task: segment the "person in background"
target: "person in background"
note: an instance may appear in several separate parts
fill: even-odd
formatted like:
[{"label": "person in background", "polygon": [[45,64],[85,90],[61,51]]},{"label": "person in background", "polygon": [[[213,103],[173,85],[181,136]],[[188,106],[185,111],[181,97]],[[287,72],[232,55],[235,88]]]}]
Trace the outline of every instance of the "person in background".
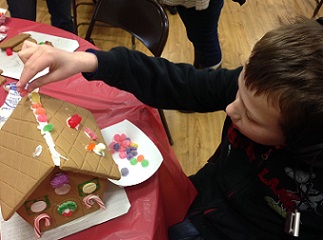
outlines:
[{"label": "person in background", "polygon": [[[48,8],[48,10],[51,16],[51,24],[56,27],[63,29],[70,32],[75,33],[75,31],[71,14],[71,0],[48,0],[46,1]],[[11,17],[25,19],[29,20],[36,21],[37,5],[37,0],[7,0],[8,7]]]},{"label": "person in background", "polygon": [[[223,126],[221,143],[207,162],[195,175],[189,177],[199,193],[190,208],[184,221],[169,228],[169,240],[287,240],[291,239],[310,240],[323,239],[323,63],[323,27],[317,20],[301,19],[268,32],[256,43],[245,65],[231,70],[222,68],[217,70],[209,69],[198,70],[189,64],[172,63],[163,58],[150,57],[138,51],[132,51],[122,47],[114,48],[107,52],[91,49],[84,52],[68,52],[44,45],[39,45],[26,41],[19,55],[25,65],[20,79],[16,85],[22,95],[46,84],[64,79],[80,72],[89,80],[100,80],[111,86],[130,92],[145,104],[162,109],[180,109],[203,112],[225,111],[227,115]],[[31,81],[36,74],[49,67],[48,73]]]},{"label": "person in background", "polygon": [[[218,37],[218,23],[220,15],[224,2],[224,0],[195,0],[191,1],[177,0],[159,0],[169,8],[176,6],[176,9],[182,21],[185,26],[188,38],[192,42],[194,49],[194,66],[199,69],[204,68],[213,68],[215,69],[221,67],[222,59],[222,55],[221,48]],[[232,0],[241,4],[245,4],[245,0]]]},{"label": "person in background", "polygon": [[164,7],[171,13],[169,14],[176,15],[177,13],[177,11],[176,6],[172,6],[164,5]]}]

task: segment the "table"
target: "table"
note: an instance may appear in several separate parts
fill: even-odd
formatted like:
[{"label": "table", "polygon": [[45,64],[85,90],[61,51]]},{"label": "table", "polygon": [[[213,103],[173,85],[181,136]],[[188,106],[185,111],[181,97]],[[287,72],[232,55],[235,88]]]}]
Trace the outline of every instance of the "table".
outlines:
[{"label": "table", "polygon": [[[127,119],[133,123],[143,131],[155,144],[163,156],[164,160],[158,171],[150,178],[141,184],[125,188],[131,204],[131,209],[127,214],[117,218],[65,238],[66,240],[87,239],[102,239],[106,240],[125,239],[167,239],[167,231],[168,227],[178,222],[182,221],[191,203],[196,195],[196,190],[182,170],[176,157],[169,143],[159,116],[157,110],[142,103],[131,94],[106,85],[102,82],[98,81],[87,82],[80,73],[63,81],[42,87],[40,92],[72,103],[83,107],[91,111],[101,129]],[[28,31],[34,31],[77,40],[81,46],[76,51],[83,51],[88,48],[96,48],[92,44],[73,34],[48,25],[20,19],[8,18],[5,24],[9,29],[7,32],[9,38],[21,32]],[[2,105],[6,96],[6,92],[1,87],[0,92],[0,105]],[[12,82],[16,80],[7,78],[7,82]]]}]

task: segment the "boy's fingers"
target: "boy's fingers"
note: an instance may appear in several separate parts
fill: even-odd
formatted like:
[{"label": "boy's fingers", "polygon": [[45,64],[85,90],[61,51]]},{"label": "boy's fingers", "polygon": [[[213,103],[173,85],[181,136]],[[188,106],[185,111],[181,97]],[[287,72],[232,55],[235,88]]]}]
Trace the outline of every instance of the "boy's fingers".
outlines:
[{"label": "boy's fingers", "polygon": [[[29,58],[28,54],[29,56],[29,49],[26,49],[22,55],[26,55],[26,62],[19,81],[16,86],[17,86],[17,90],[20,91],[24,89],[26,84],[32,79],[34,78],[36,74],[42,71],[48,67],[49,67],[49,62],[44,58],[41,56],[45,53],[42,51],[35,51],[37,52],[32,51]],[[21,57],[24,58],[24,56]]]},{"label": "boy's fingers", "polygon": [[23,45],[21,50],[18,53],[18,55],[23,62],[25,63],[29,58],[37,49],[38,45],[36,45],[36,44],[29,41],[25,41]]},{"label": "boy's fingers", "polygon": [[40,87],[44,85],[43,80],[44,78],[43,77],[39,77],[39,78],[29,83],[27,89],[26,88],[27,92],[31,92],[35,89]]},{"label": "boy's fingers", "polygon": [[24,41],[23,45],[21,50],[25,50],[25,49],[38,46],[37,44],[30,41]]}]

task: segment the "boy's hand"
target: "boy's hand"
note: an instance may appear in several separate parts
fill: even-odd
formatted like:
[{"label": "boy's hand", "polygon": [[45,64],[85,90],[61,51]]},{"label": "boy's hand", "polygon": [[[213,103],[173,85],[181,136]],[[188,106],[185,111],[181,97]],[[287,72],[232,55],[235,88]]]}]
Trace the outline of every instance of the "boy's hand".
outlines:
[{"label": "boy's hand", "polygon": [[[82,71],[94,71],[97,66],[97,60],[95,55],[91,53],[81,52],[73,52],[73,53],[62,50],[46,45],[38,45],[25,40],[21,51],[18,54],[25,65],[20,78],[16,85],[18,91],[22,91],[25,89],[29,92],[46,84],[63,80],[73,75]],[[48,68],[48,73],[33,80],[36,74],[46,69]],[[29,83],[27,88],[26,89],[27,83]]]},{"label": "boy's hand", "polygon": [[[76,73],[71,66],[71,62],[68,60],[72,57],[68,55],[72,54],[71,53],[60,50],[47,45],[39,45],[32,43],[26,40],[23,45],[22,50],[18,54],[24,64],[24,68],[22,72],[21,77],[19,81],[16,86],[18,91],[21,91],[25,89],[27,83],[30,83],[26,90],[30,92],[35,89],[46,84],[64,79]],[[49,72],[43,76],[37,78],[31,82],[30,81],[34,78],[37,73],[42,71],[49,67]]]}]

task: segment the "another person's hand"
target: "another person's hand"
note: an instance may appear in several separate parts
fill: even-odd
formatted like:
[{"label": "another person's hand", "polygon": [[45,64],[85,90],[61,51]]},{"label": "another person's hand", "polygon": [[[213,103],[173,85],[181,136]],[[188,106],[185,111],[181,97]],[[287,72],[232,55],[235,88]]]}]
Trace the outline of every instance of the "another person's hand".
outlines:
[{"label": "another person's hand", "polygon": [[[40,87],[49,83],[60,81],[80,72],[92,72],[96,70],[98,65],[97,59],[94,54],[86,52],[69,52],[46,45],[38,45],[25,40],[21,51],[18,54],[24,64],[24,68],[22,72],[20,80],[16,84],[18,91],[26,90],[30,92],[36,88]],[[41,72],[48,67],[48,73],[35,79],[33,79],[37,73]]]}]

